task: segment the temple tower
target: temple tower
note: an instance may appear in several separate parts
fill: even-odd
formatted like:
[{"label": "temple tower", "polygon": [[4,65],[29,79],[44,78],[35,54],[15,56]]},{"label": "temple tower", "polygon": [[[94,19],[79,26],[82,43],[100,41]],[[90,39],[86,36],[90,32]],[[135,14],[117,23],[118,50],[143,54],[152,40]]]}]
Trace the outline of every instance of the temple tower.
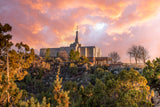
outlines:
[{"label": "temple tower", "polygon": [[77,25],[76,34],[75,43],[79,43],[78,40],[78,27]]}]

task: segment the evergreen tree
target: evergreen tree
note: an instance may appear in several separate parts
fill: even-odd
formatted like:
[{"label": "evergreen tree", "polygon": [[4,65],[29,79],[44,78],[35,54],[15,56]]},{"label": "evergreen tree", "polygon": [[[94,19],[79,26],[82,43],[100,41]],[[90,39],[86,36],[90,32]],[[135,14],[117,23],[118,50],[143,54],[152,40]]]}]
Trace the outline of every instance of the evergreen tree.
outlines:
[{"label": "evergreen tree", "polygon": [[59,76],[60,68],[57,73],[56,78],[54,82],[53,87],[54,88],[53,91],[53,98],[52,98],[54,102],[54,104],[58,107],[68,107],[69,105],[69,100],[68,93],[70,92],[64,91],[63,92],[62,85],[62,78],[59,78]]},{"label": "evergreen tree", "polygon": [[47,60],[50,58],[50,51],[49,47],[46,51],[45,56]]},{"label": "evergreen tree", "polygon": [[71,61],[79,61],[80,55],[79,51],[75,51],[72,49],[69,54],[69,57]]},{"label": "evergreen tree", "polygon": [[11,36],[8,32],[12,30],[12,28],[9,24],[5,24],[4,27],[0,22],[0,58],[3,59],[5,59],[1,57],[4,57],[9,50],[13,44],[10,40],[12,39],[12,34]]},{"label": "evergreen tree", "polygon": [[80,57],[80,63],[85,64],[85,63],[89,63],[89,61],[87,57],[83,55]]},{"label": "evergreen tree", "polygon": [[[0,106],[15,106],[21,98],[22,96],[23,91],[21,90],[19,90],[19,89],[15,83],[11,80],[10,81],[8,85],[7,79],[5,74],[3,73],[4,74],[0,74],[1,75],[3,76],[0,78],[0,85],[1,83],[0,88]],[[8,98],[7,98],[8,96],[8,92],[9,94],[9,101],[8,103]]]},{"label": "evergreen tree", "polygon": [[143,74],[147,80],[148,82],[148,86],[149,84],[151,88],[153,88],[160,93],[160,84],[159,86],[160,78],[160,58],[157,58],[151,61],[147,61],[146,64],[145,68],[143,70]]},{"label": "evergreen tree", "polygon": [[[6,65],[7,71],[7,75],[8,89],[9,87],[10,82],[9,77],[9,70],[10,72],[9,67],[9,53],[8,55],[9,50],[13,44],[10,40],[12,39],[12,35],[11,35],[7,32],[11,31],[12,27],[8,24],[5,24],[4,26],[0,24],[0,59],[4,61],[4,62],[8,62],[6,63],[7,67]],[[6,90],[7,94],[7,100],[9,104],[10,102],[10,96],[8,90]],[[6,55],[6,59],[5,57]]]},{"label": "evergreen tree", "polygon": [[43,97],[42,103],[41,106],[43,107],[47,107],[46,97]]},{"label": "evergreen tree", "polygon": [[111,100],[108,102],[113,102],[111,103],[115,105],[111,105],[113,106],[143,106],[147,105],[148,106],[152,106],[151,100],[152,94],[152,92],[150,92],[150,88],[147,84],[147,80],[138,72],[132,69],[130,71],[126,71],[126,70],[121,71],[118,75],[110,80],[106,79],[105,83],[107,88],[107,92],[109,96],[111,96],[109,100]]},{"label": "evergreen tree", "polygon": [[34,66],[35,60],[35,52],[33,48],[31,48],[30,56],[33,64]]}]

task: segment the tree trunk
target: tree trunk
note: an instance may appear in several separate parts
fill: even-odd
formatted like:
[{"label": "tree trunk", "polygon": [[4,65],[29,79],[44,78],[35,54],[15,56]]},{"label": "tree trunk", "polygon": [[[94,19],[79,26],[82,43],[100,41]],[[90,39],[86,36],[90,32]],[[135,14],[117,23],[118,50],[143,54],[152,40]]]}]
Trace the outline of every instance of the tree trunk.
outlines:
[{"label": "tree trunk", "polygon": [[130,54],[130,65],[131,63],[131,52]]},{"label": "tree trunk", "polygon": [[[9,89],[9,62],[8,49],[7,52],[7,78],[8,84],[8,88]],[[8,97],[10,97],[9,92],[9,90],[8,91],[7,89],[7,98],[8,104],[10,102],[10,98]]]},{"label": "tree trunk", "polygon": [[143,61],[144,65],[146,61],[144,58]]},{"label": "tree trunk", "polygon": [[137,65],[137,58],[135,56],[135,61]]}]

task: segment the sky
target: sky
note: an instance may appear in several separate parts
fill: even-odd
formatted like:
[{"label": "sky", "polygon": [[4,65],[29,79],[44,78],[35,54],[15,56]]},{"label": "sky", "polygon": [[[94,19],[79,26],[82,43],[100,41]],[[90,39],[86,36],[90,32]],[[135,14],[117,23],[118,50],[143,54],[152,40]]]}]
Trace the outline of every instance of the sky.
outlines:
[{"label": "sky", "polygon": [[29,45],[30,47],[35,49],[38,54],[40,48],[51,48],[63,46],[68,46],[75,41],[75,33],[76,27],[78,24],[79,32],[79,42],[84,45],[90,46],[94,45],[100,48],[103,56],[108,56],[109,53],[114,51],[118,52],[121,58],[121,61],[125,62],[129,62],[129,55],[127,55],[127,52],[130,47],[134,45],[141,45],[145,47],[149,51],[150,59],[160,57],[160,0],[0,0],[0,23],[4,24],[7,23],[11,25],[12,29],[11,33],[13,36],[12,40],[14,43],[21,42],[21,41]]}]

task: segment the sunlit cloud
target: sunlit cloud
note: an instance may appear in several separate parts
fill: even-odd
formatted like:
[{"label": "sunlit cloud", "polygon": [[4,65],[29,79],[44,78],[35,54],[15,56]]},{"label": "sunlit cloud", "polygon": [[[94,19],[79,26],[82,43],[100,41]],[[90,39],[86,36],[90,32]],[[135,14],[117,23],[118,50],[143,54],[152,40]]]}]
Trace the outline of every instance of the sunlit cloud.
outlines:
[{"label": "sunlit cloud", "polygon": [[94,27],[95,30],[99,31],[104,30],[104,27],[108,25],[104,23],[97,23]]},{"label": "sunlit cloud", "polygon": [[[119,51],[120,55],[125,58],[121,59],[125,61],[127,57],[126,52],[129,47],[135,44],[139,45],[140,44],[145,46],[149,48],[149,50],[153,50],[155,51],[150,53],[153,58],[157,55],[160,44],[157,41],[159,37],[160,32],[158,28],[160,25],[159,21],[160,17],[160,0],[86,0],[25,0],[4,0],[0,2],[0,17],[1,23],[9,23],[13,28],[12,32],[13,36],[13,41],[18,42],[22,41],[28,44],[32,47],[38,50],[41,48],[54,47],[67,46],[74,41],[75,35],[75,31],[78,24],[79,32],[79,39],[82,44],[87,45],[96,45],[102,49],[103,56],[108,55],[109,52],[114,51]],[[122,47],[122,49],[116,47]],[[154,47],[154,49],[151,48]]]},{"label": "sunlit cloud", "polygon": [[119,40],[115,37],[113,37],[113,40],[115,41]]},{"label": "sunlit cloud", "polygon": [[33,34],[37,34],[38,32],[42,31],[43,28],[40,24],[36,23],[32,25],[30,29],[31,29]]}]

